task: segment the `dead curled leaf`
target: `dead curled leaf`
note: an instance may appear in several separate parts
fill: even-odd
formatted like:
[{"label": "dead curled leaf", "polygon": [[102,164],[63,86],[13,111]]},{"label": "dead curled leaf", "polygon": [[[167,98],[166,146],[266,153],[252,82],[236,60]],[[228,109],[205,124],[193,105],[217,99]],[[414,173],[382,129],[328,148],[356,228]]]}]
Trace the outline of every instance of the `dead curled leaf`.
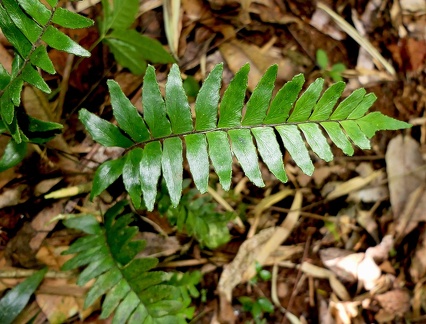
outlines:
[{"label": "dead curled leaf", "polygon": [[300,71],[300,67],[296,66],[291,60],[280,55],[277,56],[272,54],[273,50],[270,50],[266,53],[263,52],[261,48],[255,45],[246,43],[236,40],[232,40],[232,41],[224,43],[219,47],[221,53],[231,70],[235,73],[245,64],[248,62],[250,63],[250,70],[248,82],[248,87],[252,92],[267,69],[267,68],[273,64],[278,64],[278,71],[277,80],[289,80]]},{"label": "dead curled leaf", "polygon": [[377,300],[382,308],[381,316],[388,315],[388,319],[394,320],[396,316],[402,316],[409,311],[411,306],[410,302],[411,298],[409,293],[403,289],[395,289],[379,295],[374,296],[374,299]]},{"label": "dead curled leaf", "polygon": [[399,218],[409,198],[410,194],[423,184],[425,183],[426,177],[426,169],[421,167],[425,164],[420,151],[419,145],[415,140],[408,136],[399,135],[392,139],[387,147],[386,158],[386,166],[389,182],[390,199],[395,220]]},{"label": "dead curled leaf", "polygon": [[377,286],[382,275],[382,272],[378,264],[386,260],[390,250],[393,245],[393,237],[390,235],[386,235],[382,240],[380,244],[373,247],[368,248],[365,253],[351,253],[347,251],[335,248],[326,249],[320,251],[320,256],[323,263],[327,267],[340,278],[348,282],[353,283],[357,281],[367,290],[369,291]]},{"label": "dead curled leaf", "polygon": [[300,214],[299,210],[302,203],[302,196],[301,192],[297,191],[291,208],[293,211],[288,214],[281,226],[268,228],[261,231],[259,233],[248,239],[241,245],[237,254],[233,261],[229,264],[225,266],[219,281],[218,290],[222,298],[225,298],[229,303],[232,299],[232,291],[235,286],[252,278],[255,274],[255,263],[256,261],[263,265],[271,254],[288,238],[297,222]]},{"label": "dead curled leaf", "polygon": [[396,225],[395,230],[398,242],[405,236],[415,228],[420,221],[426,221],[426,193],[424,185],[426,180],[426,175],[425,162],[422,157],[419,144],[415,140],[408,136],[400,135],[390,141],[386,155],[387,170],[389,182],[390,199],[394,218]]},{"label": "dead curled leaf", "polygon": [[365,177],[359,176],[351,179],[347,181],[336,185],[334,189],[330,192],[328,194],[326,197],[327,200],[333,200],[337,198],[351,193],[365,187],[376,179],[380,178],[383,174],[383,170],[378,170],[373,172],[369,175]]}]

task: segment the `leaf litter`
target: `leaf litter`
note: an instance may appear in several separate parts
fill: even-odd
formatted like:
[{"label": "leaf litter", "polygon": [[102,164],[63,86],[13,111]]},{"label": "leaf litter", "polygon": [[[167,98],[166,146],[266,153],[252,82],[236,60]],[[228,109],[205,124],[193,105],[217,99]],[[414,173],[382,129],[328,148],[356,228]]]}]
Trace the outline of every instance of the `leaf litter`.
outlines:
[{"label": "leaf litter", "polygon": [[[151,215],[141,221],[140,228],[149,228],[145,240],[154,247],[150,253],[164,257],[164,265],[174,265],[169,270],[204,269],[203,287],[207,292],[208,299],[204,304],[198,301],[198,314],[202,314],[200,322],[207,323],[220,318],[238,323],[250,319],[235,299],[240,296],[271,297],[277,306],[273,314],[265,315],[268,323],[280,323],[286,315],[288,322],[315,322],[320,319],[344,323],[383,322],[404,319],[422,321],[426,313],[426,297],[425,168],[424,158],[426,133],[424,118],[425,48],[424,36],[424,4],[413,0],[375,7],[376,1],[368,1],[366,9],[347,4],[348,12],[333,8],[339,19],[354,21],[360,55],[346,49],[342,40],[352,37],[344,23],[336,23],[336,17],[310,3],[291,1],[287,4],[271,1],[182,1],[182,9],[169,15],[176,27],[176,18],[181,33],[175,33],[170,42],[182,63],[181,72],[200,81],[218,61],[225,61],[225,83],[247,61],[252,63],[251,90],[271,63],[280,63],[278,81],[282,83],[301,71],[309,81],[321,74],[315,63],[316,44],[333,44],[324,48],[333,64],[343,60],[350,67],[344,72],[353,88],[364,83],[369,91],[376,91],[379,99],[376,109],[403,120],[416,120],[418,126],[412,134],[397,135],[389,132],[373,142],[372,150],[357,154],[354,158],[337,157],[329,166],[314,160],[316,171],[312,180],[300,176],[287,155],[283,158],[289,172],[290,183],[284,186],[268,178],[265,190],[255,189],[235,176],[234,182],[241,184],[234,194],[215,191],[221,195],[219,210],[230,209],[246,222],[246,228],[230,223],[233,240],[215,252],[200,248],[195,242],[169,228],[161,231],[161,216]],[[94,204],[88,201],[86,194],[79,192],[56,202],[26,196],[28,192],[44,186],[46,193],[90,181],[89,173],[97,164],[121,153],[99,147],[82,135],[81,127],[72,116],[61,141],[56,148],[79,158],[79,154],[90,152],[76,169],[84,175],[73,178],[68,170],[76,171],[74,162],[48,151],[29,155],[38,162],[31,170],[19,165],[0,178],[3,206],[0,233],[1,291],[21,280],[11,265],[35,269],[43,263],[56,270],[65,261],[60,253],[79,235],[48,221],[59,214],[106,210],[113,199],[124,196],[118,187]],[[81,295],[70,293],[77,287],[72,273],[69,278],[52,278],[42,283],[34,301],[26,309],[24,314],[37,314],[36,320],[58,322],[91,316],[96,319],[97,304],[83,312]],[[64,111],[65,116],[81,104],[79,97],[86,96],[86,105],[109,110],[109,99],[99,91],[87,91],[107,73],[126,86],[126,95],[139,99],[140,78],[131,79],[126,71],[117,66],[110,70],[108,59],[97,54],[90,81],[73,76]],[[142,1],[140,25],[148,32],[162,30],[162,9],[158,1]],[[363,53],[365,47],[380,60],[384,56],[400,73],[409,73],[409,78],[401,80],[402,88],[383,81],[393,77],[392,70]],[[253,287],[248,283],[256,273],[255,260],[268,270],[271,266],[277,271],[273,282],[259,282]],[[98,1],[80,1],[75,9],[94,17]],[[64,64],[65,58],[52,50],[55,64]],[[389,24],[393,36],[382,33],[381,24]],[[32,110],[35,103],[24,98],[23,106]],[[308,226],[316,229],[308,245]],[[277,295],[272,285],[287,288]],[[88,75],[80,66],[74,75]],[[287,308],[292,295],[296,301],[291,308]],[[11,46],[1,39],[1,49]],[[7,56],[0,55],[7,68]],[[52,108],[60,102],[50,99]],[[49,184],[42,184],[48,178],[54,180]],[[70,294],[58,294],[66,289]]]}]

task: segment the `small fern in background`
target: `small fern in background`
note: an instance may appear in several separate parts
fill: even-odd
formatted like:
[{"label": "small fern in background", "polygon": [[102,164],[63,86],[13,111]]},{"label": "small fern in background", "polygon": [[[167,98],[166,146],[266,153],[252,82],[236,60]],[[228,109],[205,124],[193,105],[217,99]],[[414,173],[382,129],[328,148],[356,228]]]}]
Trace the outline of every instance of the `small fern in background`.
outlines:
[{"label": "small fern in background", "polygon": [[210,249],[214,249],[228,242],[231,237],[227,225],[236,215],[231,212],[218,212],[218,204],[213,201],[212,196],[207,194],[200,196],[198,190],[194,189],[188,189],[191,181],[188,179],[183,180],[183,190],[187,189],[183,195],[179,205],[175,207],[172,206],[169,195],[167,194],[165,186],[162,184],[160,193],[158,198],[158,210],[161,214],[166,216],[172,226],[176,226],[179,233],[186,233],[188,236],[193,237],[200,243],[201,247],[207,246]]},{"label": "small fern in background", "polygon": [[28,115],[20,109],[15,109],[21,104],[21,93],[25,82],[37,88],[46,93],[51,93],[50,89],[38,71],[40,69],[50,74],[56,73],[52,62],[47,53],[47,46],[79,56],[87,57],[91,54],[58,29],[55,25],[67,28],[85,28],[93,25],[93,21],[80,15],[59,7],[57,0],[46,0],[47,5],[37,0],[32,1],[22,0],[2,0],[0,4],[0,27],[7,40],[13,45],[15,52],[10,75],[0,63],[0,134],[8,132],[12,138],[6,148],[5,152],[0,161],[0,172],[5,170],[19,163],[25,155],[28,142],[43,143],[49,140],[62,129],[63,125],[53,122],[39,120]]},{"label": "small fern in background", "polygon": [[147,66],[147,61],[154,63],[170,63],[175,61],[171,55],[164,49],[160,42],[147,36],[141,34],[134,29],[130,29],[134,22],[139,9],[140,0],[102,0],[103,16],[99,21],[100,37],[97,43],[101,41],[107,44],[115,59],[118,63],[127,68],[133,73],[137,75],[144,73]]},{"label": "small fern in background", "polygon": [[249,99],[245,103],[249,67],[248,63],[238,71],[226,90],[219,104],[223,65],[219,64],[211,72],[200,89],[195,105],[195,126],[193,121],[189,104],[183,87],[178,65],[172,65],[165,88],[165,101],[161,95],[153,66],[148,67],[144,78],[142,102],[144,111],[142,116],[124,95],[117,83],[112,80],[108,81],[113,111],[118,126],[100,118],[85,109],[80,110],[79,117],[94,140],[104,146],[118,146],[126,149],[126,154],[120,158],[104,162],[96,171],[90,198],[98,195],[122,175],[124,185],[136,207],[141,206],[141,195],[149,211],[153,209],[157,192],[157,183],[162,173],[173,206],[177,206],[181,197],[183,178],[183,156],[184,150],[195,185],[201,193],[207,192],[210,167],[210,160],[225,190],[229,189],[231,182],[233,156],[238,160],[247,177],[257,186],[264,186],[259,167],[259,154],[270,171],[281,181],[287,182],[280,142],[305,174],[312,175],[314,168],[305,140],[313,152],[322,160],[331,161],[333,156],[324,131],[332,142],[347,155],[354,154],[353,143],[362,149],[370,149],[370,139],[378,130],[394,130],[412,127],[407,123],[396,120],[378,112],[366,113],[376,99],[374,94],[366,94],[365,89],[357,89],[335,107],[345,88],[345,82],[337,82],[323,92],[324,79],[319,78],[300,95],[304,81],[303,75],[298,75],[284,85],[272,99],[272,94],[277,73],[277,66],[273,65],[265,73]]},{"label": "small fern in background", "polygon": [[191,318],[194,311],[189,305],[191,300],[189,296],[197,295],[195,285],[200,281],[200,274],[196,273],[179,276],[161,271],[150,271],[158,264],[158,259],[147,257],[137,257],[144,248],[147,242],[133,239],[138,232],[138,227],[128,225],[133,221],[133,214],[120,215],[126,203],[120,202],[106,212],[103,218],[102,226],[93,215],[88,215],[72,218],[64,221],[65,226],[85,232],[87,235],[75,241],[64,254],[77,254],[63,265],[63,270],[70,270],[85,266],[79,277],[77,283],[82,286],[92,279],[97,279],[85,297],[85,307],[92,305],[97,299],[106,294],[102,307],[101,318],[107,318],[115,311],[113,323],[172,323],[186,323],[186,318]]},{"label": "small fern in background", "polygon": [[327,53],[323,50],[322,49],[318,49],[316,53],[316,57],[317,65],[321,68],[321,72],[325,77],[329,76],[334,82],[343,81],[342,74],[347,68],[346,67],[343,63],[337,63],[330,66],[329,59]]}]

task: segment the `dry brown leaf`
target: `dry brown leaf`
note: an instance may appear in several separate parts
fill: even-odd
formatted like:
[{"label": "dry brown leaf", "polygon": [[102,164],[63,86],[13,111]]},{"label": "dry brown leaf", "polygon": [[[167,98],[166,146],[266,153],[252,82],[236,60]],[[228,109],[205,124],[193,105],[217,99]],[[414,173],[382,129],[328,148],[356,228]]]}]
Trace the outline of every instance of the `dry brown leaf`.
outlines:
[{"label": "dry brown leaf", "polygon": [[368,248],[365,253],[351,253],[345,250],[334,248],[327,249],[320,251],[320,256],[323,263],[327,267],[339,277],[349,282],[354,282],[356,279],[365,289],[369,291],[378,286],[382,272],[378,264],[384,261],[388,256],[393,244],[393,238],[391,235],[387,235],[382,239],[381,243],[373,247]]},{"label": "dry brown leaf", "polygon": [[58,271],[60,271],[62,265],[67,261],[72,258],[72,255],[62,255],[61,253],[70,247],[63,246],[57,247],[51,246],[47,244],[43,244],[43,245],[36,254],[36,258],[51,269]]},{"label": "dry brown leaf", "polygon": [[23,202],[29,198],[25,199],[22,194],[24,190],[28,188],[29,186],[25,184],[21,184],[14,188],[6,189],[0,195],[0,209],[3,208],[11,206],[15,206]]},{"label": "dry brown leaf", "polygon": [[247,240],[241,245],[237,254],[233,261],[229,264],[224,266],[224,270],[219,281],[218,289],[221,297],[230,302],[232,298],[232,291],[235,286],[252,278],[255,274],[255,265],[256,261],[263,265],[268,257],[272,253],[287,239],[296,224],[299,217],[302,200],[302,194],[297,191],[291,208],[295,211],[289,212],[281,227],[269,228],[265,229]]},{"label": "dry brown leaf", "polygon": [[375,217],[373,217],[373,211],[357,210],[356,215],[356,219],[357,223],[363,227],[374,239],[377,243],[380,241],[379,236],[378,226]]},{"label": "dry brown leaf", "polygon": [[13,265],[19,265],[28,268],[38,268],[42,265],[36,258],[36,254],[45,238],[56,225],[58,221],[50,222],[52,219],[63,211],[64,203],[63,201],[58,201],[49,207],[47,207],[37,214],[31,223],[25,223],[23,227],[18,232],[7,244],[5,252],[5,257],[12,262]]},{"label": "dry brown leaf", "polygon": [[294,190],[290,189],[284,189],[272,195],[266,197],[261,200],[255,207],[253,212],[254,214],[254,221],[247,235],[248,238],[252,237],[255,233],[262,213],[263,213],[263,211],[270,207],[289,196],[294,194]]},{"label": "dry brown leaf", "polygon": [[330,16],[323,11],[317,9],[314,13],[310,20],[310,25],[314,27],[324,33],[324,34],[329,36],[337,40],[343,40],[346,36],[340,29],[336,27],[335,23],[331,20]]},{"label": "dry brown leaf", "polygon": [[324,265],[332,271],[340,278],[347,282],[354,283],[357,277],[356,270],[358,266],[364,257],[364,253],[351,253],[350,251],[337,248],[327,248],[319,251],[320,257]]},{"label": "dry brown leaf", "polygon": [[277,80],[289,80],[300,71],[300,67],[295,66],[290,60],[279,56],[273,55],[272,49],[265,54],[262,49],[255,45],[242,42],[237,40],[236,40],[221,44],[219,48],[222,55],[230,68],[234,74],[246,63],[250,63],[250,70],[248,84],[248,90],[253,91],[264,73],[273,64],[278,64],[278,71]]},{"label": "dry brown leaf", "polygon": [[[267,241],[261,246],[255,259],[258,262],[263,265],[270,254],[274,252],[289,236],[293,230],[297,223],[300,215],[300,208],[302,207],[302,203],[303,197],[300,191],[296,191],[295,196],[293,202],[291,206],[291,211],[287,215],[285,219],[281,225],[275,229],[268,241]],[[250,280],[256,273],[255,269],[255,265],[253,262],[245,271],[243,275],[243,282]]]},{"label": "dry brown leaf", "polygon": [[363,188],[369,184],[376,179],[381,177],[383,174],[383,170],[377,170],[370,175],[366,177],[361,177],[361,176],[353,178],[345,182],[339,184],[335,186],[335,187],[326,197],[327,200],[332,200],[359,190]]},{"label": "dry brown leaf", "polygon": [[34,189],[34,195],[37,196],[44,194],[50,190],[64,178],[62,177],[58,177],[56,178],[55,178],[43,180],[36,185]]},{"label": "dry brown leaf", "polygon": [[51,324],[58,324],[66,322],[70,318],[78,314],[79,310],[79,306],[76,301],[75,297],[69,296],[63,296],[44,294],[36,294],[36,301]]},{"label": "dry brown leaf", "polygon": [[335,320],[335,323],[343,324],[347,324],[360,323],[357,321],[355,322],[356,318],[358,317],[360,312],[359,307],[361,303],[359,302],[352,302],[348,301],[344,302],[340,302],[330,301],[330,310]]},{"label": "dry brown leaf", "polygon": [[410,194],[403,210],[395,222],[396,223],[395,230],[398,243],[420,223],[418,222],[426,220],[426,212],[425,208],[426,204],[426,195],[425,186],[423,185],[416,189]]},{"label": "dry brown leaf", "polygon": [[398,316],[402,316],[410,310],[410,302],[411,298],[409,293],[405,290],[401,289],[395,289],[374,297],[379,303],[383,308],[384,311],[388,313],[393,315],[393,317]]},{"label": "dry brown leaf", "polygon": [[386,166],[389,182],[390,200],[395,220],[400,217],[406,203],[409,199],[410,194],[416,190],[420,186],[425,183],[426,175],[426,170],[423,166],[425,164],[420,151],[419,145],[415,140],[408,136],[399,135],[390,141],[386,154]]},{"label": "dry brown leaf", "polygon": [[173,255],[177,253],[181,249],[181,245],[178,240],[175,236],[166,236],[150,232],[140,232],[136,235],[138,236],[134,239],[143,240],[150,243],[138,254],[138,257],[161,257]]},{"label": "dry brown leaf", "polygon": [[425,276],[426,272],[426,232],[423,232],[422,236],[419,239],[419,243],[417,244],[416,251],[411,263],[409,271],[412,278],[415,283],[419,282]]},{"label": "dry brown leaf", "polygon": [[270,266],[282,261],[291,259],[294,255],[303,253],[304,249],[302,245],[293,245],[289,246],[279,246],[276,250],[271,253],[264,263],[265,266],[268,265]]},{"label": "dry brown leaf", "polygon": [[250,266],[254,265],[258,254],[262,245],[268,241],[275,231],[275,228],[268,228],[261,231],[251,238],[246,240],[240,247],[236,256],[230,264],[224,266],[224,270],[221,275],[218,286],[219,293],[223,295],[228,301],[232,301],[232,291],[235,286],[242,282],[243,274]]}]

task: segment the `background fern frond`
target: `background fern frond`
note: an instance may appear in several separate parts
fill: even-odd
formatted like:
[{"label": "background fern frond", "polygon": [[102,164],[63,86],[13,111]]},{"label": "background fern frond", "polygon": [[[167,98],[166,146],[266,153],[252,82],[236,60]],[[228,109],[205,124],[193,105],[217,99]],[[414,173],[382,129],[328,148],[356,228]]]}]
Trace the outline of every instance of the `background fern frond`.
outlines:
[{"label": "background fern frond", "polygon": [[153,209],[158,179],[162,173],[174,207],[179,203],[182,190],[183,156],[186,156],[196,186],[202,193],[207,190],[210,160],[224,189],[230,189],[233,155],[238,161],[247,177],[257,186],[264,186],[259,167],[259,154],[270,171],[281,181],[287,181],[280,144],[284,146],[304,173],[311,175],[314,170],[308,147],[321,159],[331,162],[333,155],[324,131],[332,142],[347,155],[355,153],[351,142],[362,149],[370,149],[370,139],[378,130],[394,130],[408,128],[410,124],[390,118],[378,112],[366,114],[377,97],[361,88],[356,90],[337,105],[345,86],[344,82],[338,82],[323,91],[324,80],[319,78],[302,93],[304,79],[302,75],[298,75],[284,85],[272,99],[272,93],[277,73],[277,67],[273,66],[268,69],[245,104],[249,67],[247,63],[237,73],[226,89],[219,106],[222,65],[216,65],[201,88],[195,104],[195,124],[192,117],[177,65],[173,65],[167,80],[164,100],[160,93],[153,66],[148,66],[144,80],[142,101],[144,109],[143,117],[138,114],[136,109],[125,96],[114,81],[108,81],[113,109],[119,127],[97,117],[83,108],[79,117],[95,140],[105,146],[116,145],[127,149],[125,172],[121,163],[106,162],[96,171],[91,198],[98,195],[122,174],[124,183],[136,207],[140,206],[140,192],[149,211]]},{"label": "background fern frond", "polygon": [[184,193],[178,206],[173,208],[164,180],[161,184],[157,198],[158,202],[158,212],[166,217],[171,225],[175,226],[178,232],[184,234],[197,240],[202,247],[206,247],[210,249],[214,249],[228,242],[232,238],[227,225],[231,220],[235,218],[235,213],[230,211],[222,212],[218,212],[218,205],[209,194],[200,195],[197,189],[193,188],[189,188],[191,183],[191,179],[184,179],[183,186]]},{"label": "background fern frond", "polygon": [[43,121],[33,118],[23,113],[17,113],[16,108],[21,104],[21,93],[25,82],[48,94],[52,91],[39,73],[38,68],[53,75],[56,71],[48,55],[46,47],[48,45],[53,48],[80,56],[89,57],[90,53],[53,25],[69,28],[84,28],[93,25],[92,20],[59,7],[57,1],[49,0],[47,6],[38,0],[33,1],[19,0],[5,0],[0,2],[0,28],[6,38],[13,46],[16,52],[12,64],[12,70],[10,74],[0,63],[0,121],[5,129],[0,133],[7,132],[12,136],[5,153],[0,160],[0,172],[17,164],[25,157],[26,146],[23,142],[43,143],[47,142],[63,128],[61,124]]},{"label": "background fern frond", "polygon": [[[15,48],[16,54],[13,60],[11,76],[3,66],[0,70],[0,107],[0,118],[16,143],[31,140],[31,132],[17,118],[15,107],[20,106],[20,98],[24,81],[46,93],[51,93],[50,89],[39,73],[38,68],[52,74],[56,73],[54,67],[47,53],[46,44],[53,48],[80,56],[89,57],[90,53],[53,25],[70,28],[84,28],[93,25],[93,21],[89,19],[62,8],[56,8],[58,1],[49,1],[50,7],[39,1],[5,0],[0,3],[0,28],[7,39]],[[56,129],[60,130],[63,126],[56,123]],[[39,128],[39,133],[47,129]],[[53,123],[49,125],[50,129]]]},{"label": "background fern frond", "polygon": [[128,225],[133,221],[133,214],[121,214],[126,203],[118,203],[106,212],[103,225],[99,224],[95,217],[91,215],[86,215],[63,221],[67,227],[81,230],[87,234],[73,243],[64,254],[77,254],[63,265],[63,270],[68,270],[85,267],[76,282],[80,285],[84,285],[92,279],[96,279],[86,296],[85,307],[92,305],[98,298],[105,295],[102,307],[101,318],[107,318],[115,311],[113,323],[122,323],[127,321],[131,323],[186,323],[185,318],[192,316],[193,310],[189,308],[187,289],[193,290],[198,281],[190,280],[180,281],[172,274],[161,271],[150,271],[159,263],[156,258],[145,257],[141,258],[136,256],[145,248],[145,241],[134,240],[134,236],[138,233],[138,227]]}]

